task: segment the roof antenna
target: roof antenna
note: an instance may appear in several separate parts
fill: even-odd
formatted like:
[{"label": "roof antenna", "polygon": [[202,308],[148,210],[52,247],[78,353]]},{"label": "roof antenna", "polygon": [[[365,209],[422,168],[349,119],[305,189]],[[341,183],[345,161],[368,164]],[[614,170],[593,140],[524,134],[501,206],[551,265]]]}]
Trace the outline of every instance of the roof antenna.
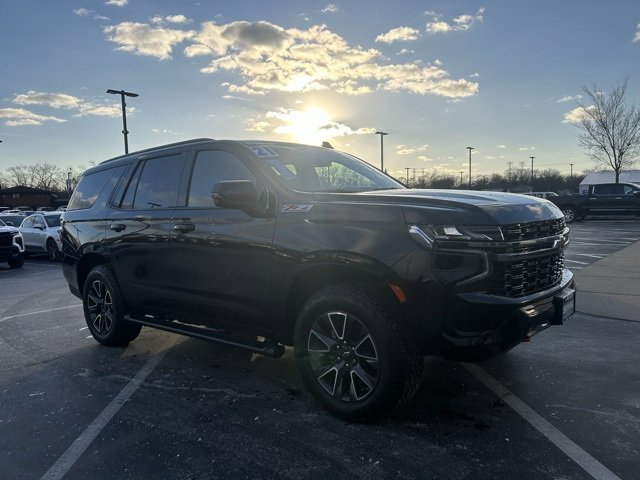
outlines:
[{"label": "roof antenna", "polygon": [[334,149],[334,147],[327,141],[323,141],[322,143],[322,147],[325,148]]}]

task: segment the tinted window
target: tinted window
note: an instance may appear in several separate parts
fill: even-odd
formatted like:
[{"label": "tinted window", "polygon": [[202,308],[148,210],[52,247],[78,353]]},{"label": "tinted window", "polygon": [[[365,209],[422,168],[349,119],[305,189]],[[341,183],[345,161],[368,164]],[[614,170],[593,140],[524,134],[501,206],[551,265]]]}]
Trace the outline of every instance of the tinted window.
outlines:
[{"label": "tinted window", "polygon": [[605,184],[601,185],[595,185],[593,191],[595,195],[612,195],[616,193],[615,190],[616,185],[614,184]]},{"label": "tinted window", "polygon": [[188,205],[194,207],[216,207],[210,195],[218,182],[230,180],[251,180],[255,185],[255,177],[244,165],[241,161],[231,154],[223,151],[203,151],[198,153],[196,159],[191,179],[189,194]]},{"label": "tinted window", "polygon": [[49,227],[56,227],[60,226],[60,222],[61,214],[59,215],[46,215],[44,218]]},{"label": "tinted window", "polygon": [[128,187],[121,208],[147,209],[152,208],[164,208],[176,205],[182,168],[182,158],[180,154],[149,159],[139,166],[133,178]]},{"label": "tinted window", "polygon": [[87,209],[92,207],[100,194],[113,176],[115,169],[111,169],[103,170],[89,174],[83,175],[74,191],[67,207],[67,210]]},{"label": "tinted window", "polygon": [[634,193],[634,192],[638,190],[631,185],[625,185],[627,184],[623,185],[624,190],[624,194],[625,194],[629,195]]}]

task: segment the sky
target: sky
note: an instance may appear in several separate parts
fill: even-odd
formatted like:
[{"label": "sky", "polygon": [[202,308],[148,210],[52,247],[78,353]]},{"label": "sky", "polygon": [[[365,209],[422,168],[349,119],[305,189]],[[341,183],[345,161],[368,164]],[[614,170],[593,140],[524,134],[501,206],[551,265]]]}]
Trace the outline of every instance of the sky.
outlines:
[{"label": "sky", "polygon": [[469,146],[473,147],[472,175],[503,173],[508,167],[530,169],[533,155],[535,170],[554,168],[565,174],[595,167],[577,143],[578,103],[588,106],[583,87],[595,87],[608,91],[627,78],[629,103],[640,103],[640,0],[609,0],[383,1],[374,0],[296,1],[46,0],[0,0],[0,41],[2,56],[0,85],[0,169],[48,161],[66,169],[82,168],[124,153],[120,96],[106,94],[107,88],[138,93],[139,97],[126,99],[130,151],[194,138],[279,140],[318,144],[324,141],[380,167],[380,130],[384,131],[384,169],[393,176],[404,177],[407,172],[468,175]]}]

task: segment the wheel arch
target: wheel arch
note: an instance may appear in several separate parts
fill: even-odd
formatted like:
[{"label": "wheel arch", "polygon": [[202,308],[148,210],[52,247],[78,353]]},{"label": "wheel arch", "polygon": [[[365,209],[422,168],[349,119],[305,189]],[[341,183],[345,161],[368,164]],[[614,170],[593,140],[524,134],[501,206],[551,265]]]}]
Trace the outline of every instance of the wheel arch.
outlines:
[{"label": "wheel arch", "polygon": [[402,297],[404,293],[400,279],[391,271],[378,266],[369,265],[370,268],[357,267],[349,264],[335,262],[310,265],[295,274],[288,284],[287,293],[284,297],[284,312],[285,322],[283,334],[285,343],[292,344],[295,325],[298,314],[305,303],[314,293],[328,286],[344,283],[357,284],[384,297],[391,305],[400,306]]},{"label": "wheel arch", "polygon": [[77,278],[78,288],[81,296],[83,293],[84,285],[87,277],[90,271],[95,267],[99,265],[108,265],[108,261],[107,258],[100,254],[94,252],[83,255],[79,261],[77,267]]}]

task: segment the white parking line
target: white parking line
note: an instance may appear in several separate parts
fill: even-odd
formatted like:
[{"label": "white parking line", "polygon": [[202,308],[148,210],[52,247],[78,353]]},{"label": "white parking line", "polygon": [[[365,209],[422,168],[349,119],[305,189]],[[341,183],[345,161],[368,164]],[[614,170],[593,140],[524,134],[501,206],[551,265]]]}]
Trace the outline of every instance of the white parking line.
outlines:
[{"label": "white parking line", "polygon": [[116,414],[157,366],[166,354],[173,343],[151,357],[135,376],[80,435],[41,478],[41,480],[54,480],[61,479],[70,469],[93,441]]},{"label": "white parking line", "polygon": [[580,256],[584,256],[592,258],[596,258],[600,259],[605,258],[605,256],[592,254],[583,254],[577,253],[579,254],[574,254]]},{"label": "white parking line", "polygon": [[474,364],[462,363],[463,367],[472,374],[475,378],[492,391],[531,425],[595,479],[600,480],[622,480],[612,472],[532,409],[507,389],[503,385],[481,368]]},{"label": "white parking line", "polygon": [[83,304],[75,304],[77,305],[72,305],[64,307],[38,311],[21,314],[10,316],[0,318],[0,323],[12,319],[27,316],[45,313],[67,309],[81,307]]},{"label": "white parking line", "polygon": [[577,260],[565,259],[565,262],[570,262],[579,264],[584,265],[588,265],[591,263],[578,261]]}]

